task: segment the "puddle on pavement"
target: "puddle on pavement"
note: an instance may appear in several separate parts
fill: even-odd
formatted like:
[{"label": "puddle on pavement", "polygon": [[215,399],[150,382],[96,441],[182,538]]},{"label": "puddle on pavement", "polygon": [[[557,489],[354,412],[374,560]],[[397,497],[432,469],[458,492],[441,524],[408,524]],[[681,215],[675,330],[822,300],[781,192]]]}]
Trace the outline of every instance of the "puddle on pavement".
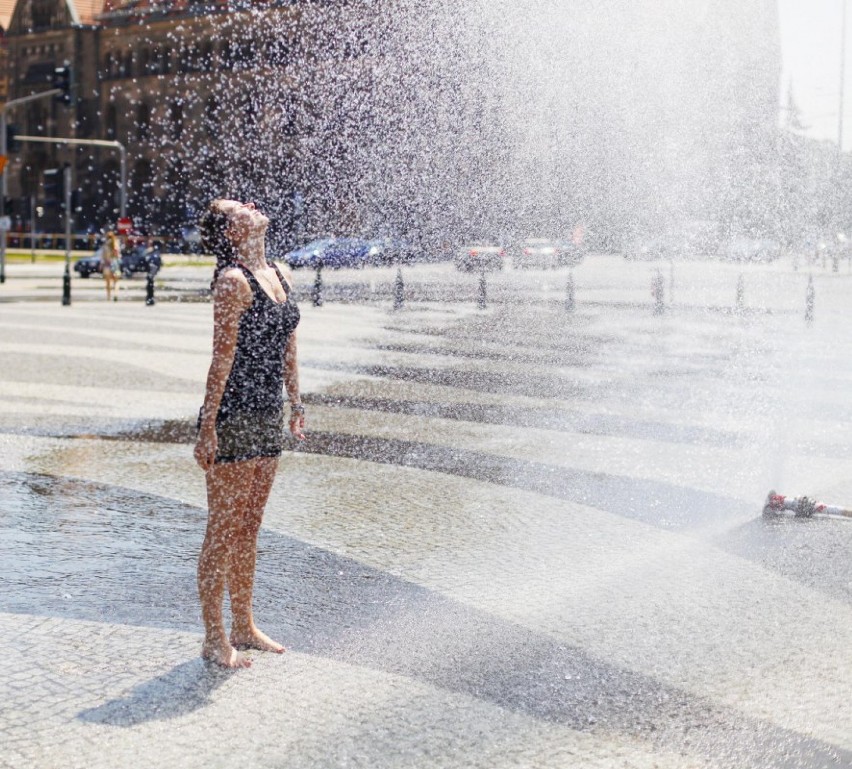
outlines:
[{"label": "puddle on pavement", "polygon": [[[0,488],[0,561],[4,562],[2,610],[39,614],[64,613],[82,601],[91,619],[130,619],[135,615],[133,605],[156,603],[165,586],[179,592],[188,570],[192,572],[204,529],[206,512],[168,499],[151,496],[120,487],[106,486],[74,479],[32,474],[2,472]],[[164,611],[163,625],[176,615],[174,609]],[[191,590],[184,589],[186,601],[194,600]],[[133,590],[120,589],[132,584]]]}]

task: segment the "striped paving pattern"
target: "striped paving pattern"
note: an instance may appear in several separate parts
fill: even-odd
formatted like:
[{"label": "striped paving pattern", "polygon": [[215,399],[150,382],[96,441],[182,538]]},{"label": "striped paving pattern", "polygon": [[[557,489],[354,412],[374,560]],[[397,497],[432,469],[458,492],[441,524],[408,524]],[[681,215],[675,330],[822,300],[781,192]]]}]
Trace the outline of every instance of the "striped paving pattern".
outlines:
[{"label": "striped paving pattern", "polygon": [[[852,630],[852,527],[842,522],[766,523],[759,516],[769,486],[841,503],[852,499],[847,274],[817,274],[817,322],[807,327],[800,313],[806,277],[783,264],[748,269],[745,309],[732,308],[738,271],[719,264],[678,264],[666,277],[674,305],[661,317],[651,315],[650,266],[597,256],[576,270],[577,312],[564,314],[564,273],[510,272],[491,277],[486,311],[463,299],[475,280],[442,266],[409,269],[405,309],[392,313],[387,299],[302,304],[302,384],[313,436],[284,456],[265,522],[258,578],[258,615],[293,651],[283,660],[260,657],[249,673],[224,677],[196,662],[199,626],[194,595],[194,558],[203,528],[204,487],[188,446],[208,364],[211,314],[207,304],[76,304],[69,308],[24,303],[4,304],[0,313],[1,560],[9,564],[0,612],[0,636],[16,662],[3,702],[12,766],[113,766],[155,737],[160,757],[186,765],[331,766],[852,767],[852,728],[848,724]],[[329,275],[329,292],[357,283],[360,297],[381,294],[392,274],[368,271]]]}]

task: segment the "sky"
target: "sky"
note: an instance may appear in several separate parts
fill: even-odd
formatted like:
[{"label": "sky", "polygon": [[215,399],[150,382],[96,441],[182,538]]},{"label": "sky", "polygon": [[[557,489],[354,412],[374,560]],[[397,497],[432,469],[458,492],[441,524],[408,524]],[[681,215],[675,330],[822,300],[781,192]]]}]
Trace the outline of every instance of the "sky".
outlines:
[{"label": "sky", "polygon": [[792,83],[793,96],[806,134],[815,138],[837,141],[839,120],[841,53],[841,27],[843,3],[847,3],[847,30],[845,78],[844,87],[843,150],[852,151],[852,41],[848,31],[852,25],[852,3],[847,0],[778,0],[782,55],[782,78],[781,83],[782,121],[787,101],[788,86]]}]

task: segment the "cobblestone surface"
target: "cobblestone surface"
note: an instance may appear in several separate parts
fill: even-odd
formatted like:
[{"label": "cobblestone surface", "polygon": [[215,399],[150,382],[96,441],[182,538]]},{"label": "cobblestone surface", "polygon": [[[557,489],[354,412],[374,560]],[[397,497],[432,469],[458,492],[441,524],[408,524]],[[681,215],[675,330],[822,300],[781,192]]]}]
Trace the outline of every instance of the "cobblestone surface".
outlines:
[{"label": "cobblestone surface", "polygon": [[[0,681],[0,767],[214,766],[303,767],[821,767],[852,766],[852,732],[845,719],[851,688],[852,527],[836,521],[770,524],[760,520],[761,500],[770,486],[839,503],[852,499],[852,411],[846,403],[852,369],[848,329],[848,275],[817,274],[818,321],[807,328],[798,312],[807,278],[784,263],[753,268],[746,278],[748,309],[732,312],[739,268],[713,263],[676,264],[675,304],[660,318],[650,314],[650,267],[600,255],[576,270],[577,312],[567,317],[561,303],[565,273],[511,272],[491,278],[489,309],[475,310],[475,280],[441,265],[409,269],[405,309],[390,312],[391,271],[329,273],[329,300],[321,309],[302,302],[302,384],[314,437],[305,450],[285,452],[261,534],[257,615],[291,649],[283,658],[257,654],[252,669],[231,675],[202,664],[193,566],[204,523],[204,481],[192,463],[189,441],[209,359],[211,308],[203,302],[167,302],[148,308],[130,291],[110,306],[89,285],[70,308],[39,301],[51,276],[9,265],[0,316],[0,641],[9,669]],[[163,270],[185,293],[201,289],[207,275],[188,267]]]}]

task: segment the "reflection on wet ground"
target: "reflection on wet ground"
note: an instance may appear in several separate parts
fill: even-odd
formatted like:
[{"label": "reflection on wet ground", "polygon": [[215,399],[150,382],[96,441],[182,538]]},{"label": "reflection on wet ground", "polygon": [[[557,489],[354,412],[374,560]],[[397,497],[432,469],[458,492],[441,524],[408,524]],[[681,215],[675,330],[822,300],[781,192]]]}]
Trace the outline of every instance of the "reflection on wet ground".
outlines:
[{"label": "reflection on wet ground", "polygon": [[730,553],[756,562],[789,580],[808,586],[841,602],[852,605],[852,560],[849,556],[852,551],[852,522],[823,519],[781,518],[769,521],[757,519],[726,534],[720,546]]},{"label": "reflection on wet ground", "polygon": [[[293,649],[412,678],[543,720],[594,733],[640,736],[652,743],[744,767],[827,767],[852,762],[852,754],[723,708],[707,700],[595,659],[584,651],[444,597],[409,582],[293,538],[264,530],[260,539],[256,614],[275,635],[286,640]],[[0,559],[6,565],[0,610],[176,629],[198,629],[194,562],[204,529],[204,511],[169,499],[93,483],[21,473],[2,473]],[[82,721],[125,726],[175,717],[203,706],[225,675],[199,676],[198,662],[190,662],[135,687],[127,695],[79,713]]]}]

